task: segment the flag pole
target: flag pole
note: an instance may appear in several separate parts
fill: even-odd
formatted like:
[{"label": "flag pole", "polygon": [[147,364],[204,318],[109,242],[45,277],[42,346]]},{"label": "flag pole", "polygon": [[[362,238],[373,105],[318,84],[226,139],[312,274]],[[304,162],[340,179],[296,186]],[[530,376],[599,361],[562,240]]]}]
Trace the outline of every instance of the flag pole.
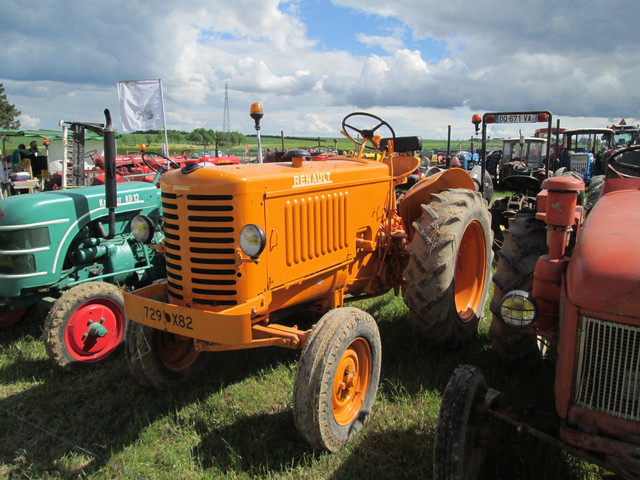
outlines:
[{"label": "flag pole", "polygon": [[162,150],[165,155],[169,157],[168,142],[167,130],[166,121],[166,116],[164,104],[164,100],[162,84],[162,80],[159,78],[160,93],[162,109],[163,117],[164,138],[164,142]]}]

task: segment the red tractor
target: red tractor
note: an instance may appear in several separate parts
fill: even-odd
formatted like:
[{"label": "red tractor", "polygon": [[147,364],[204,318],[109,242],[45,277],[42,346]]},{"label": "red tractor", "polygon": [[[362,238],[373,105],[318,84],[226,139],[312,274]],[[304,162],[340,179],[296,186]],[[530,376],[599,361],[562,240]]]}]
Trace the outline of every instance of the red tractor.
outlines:
[{"label": "red tractor", "polygon": [[500,252],[499,264],[494,276],[495,290],[491,306],[493,316],[491,328],[492,348],[505,363],[526,363],[551,351],[555,360],[555,411],[532,414],[531,410],[504,406],[500,392],[488,388],[482,372],[475,366],[465,365],[458,367],[451,378],[444,393],[439,416],[434,453],[434,479],[476,478],[479,474],[491,431],[491,418],[510,423],[521,433],[528,433],[628,479],[640,479],[640,250],[636,247],[640,233],[640,211],[632,206],[640,204],[640,145],[615,151],[607,161],[605,178],[600,197],[587,216],[578,201],[585,186],[580,180],[570,177],[552,177],[543,182],[535,213],[518,215],[512,219]]}]

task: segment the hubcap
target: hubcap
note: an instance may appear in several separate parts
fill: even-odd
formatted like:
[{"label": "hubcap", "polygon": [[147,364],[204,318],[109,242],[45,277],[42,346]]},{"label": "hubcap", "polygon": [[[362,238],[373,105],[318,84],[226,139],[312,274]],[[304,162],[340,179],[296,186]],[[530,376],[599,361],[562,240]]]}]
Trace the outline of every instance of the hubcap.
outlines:
[{"label": "hubcap", "polygon": [[194,349],[193,339],[187,337],[181,336],[166,332],[158,332],[157,339],[157,344],[159,356],[161,361],[166,368],[172,371],[179,372],[188,368],[194,364],[201,353]]},{"label": "hubcap", "polygon": [[98,361],[108,357],[121,342],[124,331],[125,320],[124,315],[116,303],[108,299],[94,299],[84,303],[74,311],[66,325],[65,334],[65,344],[70,355],[78,361],[91,362]]},{"label": "hubcap", "polygon": [[348,425],[356,418],[363,404],[369,384],[371,365],[371,352],[368,342],[362,338],[357,338],[352,341],[343,353],[338,364],[333,384],[332,405],[334,420],[341,425]]}]

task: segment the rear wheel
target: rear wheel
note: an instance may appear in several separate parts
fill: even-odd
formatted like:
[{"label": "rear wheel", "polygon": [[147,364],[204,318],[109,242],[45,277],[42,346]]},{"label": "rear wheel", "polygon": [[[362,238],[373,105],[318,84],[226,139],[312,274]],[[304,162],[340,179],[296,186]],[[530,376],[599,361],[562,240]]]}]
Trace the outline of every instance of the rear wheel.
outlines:
[{"label": "rear wheel", "polygon": [[74,287],[67,291],[54,303],[47,316],[45,324],[45,344],[48,355],[55,364],[65,369],[71,369],[78,366],[107,360],[118,352],[124,338],[127,323],[125,318],[122,292],[118,286],[102,282],[88,282]]},{"label": "rear wheel", "polygon": [[587,186],[585,208],[588,214],[597,202],[601,194],[605,179],[605,175],[599,175],[593,177],[588,187]]},{"label": "rear wheel", "polygon": [[534,213],[516,215],[510,222],[509,228],[504,233],[505,237],[500,251],[497,269],[493,277],[494,285],[494,292],[490,307],[492,314],[492,320],[490,329],[491,347],[495,354],[502,360],[509,363],[519,363],[532,364],[541,358],[542,353],[535,335],[529,331],[507,325],[500,316],[500,306],[503,296],[508,292],[514,290],[523,290],[531,293],[531,286],[536,264],[539,257],[547,252],[546,241],[546,227],[544,223],[536,219]]},{"label": "rear wheel", "polygon": [[481,371],[476,366],[464,365],[457,368],[450,379],[444,392],[439,414],[435,437],[434,456],[434,480],[472,480],[478,478],[484,462],[488,443],[489,431],[488,418],[484,411],[483,400],[487,390],[487,384]]},{"label": "rear wheel", "polygon": [[164,390],[174,387],[192,376],[198,371],[205,366],[208,357],[206,353],[196,351],[194,347],[194,339],[159,330],[131,321],[126,340],[126,353],[131,372],[140,384]]},{"label": "rear wheel", "polygon": [[370,315],[355,308],[345,307],[332,310],[323,316],[312,332],[302,352],[295,378],[293,411],[295,424],[302,436],[315,448],[336,452],[351,436],[361,430],[369,415],[375,399],[381,367],[381,344],[377,325]]},{"label": "rear wheel", "polygon": [[0,310],[0,328],[6,328],[16,323],[22,319],[26,315],[27,308],[16,309],[4,308]]},{"label": "rear wheel", "polygon": [[432,195],[432,202],[423,206],[423,215],[414,222],[415,233],[409,247],[410,259],[404,274],[406,282],[403,292],[405,302],[409,308],[409,318],[413,325],[430,343],[452,347],[459,347],[474,336],[487,299],[492,255],[490,217],[486,204],[480,193],[464,189],[454,189]]}]

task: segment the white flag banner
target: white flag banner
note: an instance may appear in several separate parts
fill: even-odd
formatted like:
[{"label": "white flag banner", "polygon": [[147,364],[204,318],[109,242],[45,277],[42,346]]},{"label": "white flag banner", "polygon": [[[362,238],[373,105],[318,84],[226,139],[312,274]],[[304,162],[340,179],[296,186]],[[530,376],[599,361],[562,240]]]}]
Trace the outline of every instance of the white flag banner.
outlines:
[{"label": "white flag banner", "polygon": [[117,85],[120,104],[122,122],[124,131],[133,131],[160,130],[164,128],[164,109],[162,91],[161,80],[138,80],[134,81],[118,81]]}]

